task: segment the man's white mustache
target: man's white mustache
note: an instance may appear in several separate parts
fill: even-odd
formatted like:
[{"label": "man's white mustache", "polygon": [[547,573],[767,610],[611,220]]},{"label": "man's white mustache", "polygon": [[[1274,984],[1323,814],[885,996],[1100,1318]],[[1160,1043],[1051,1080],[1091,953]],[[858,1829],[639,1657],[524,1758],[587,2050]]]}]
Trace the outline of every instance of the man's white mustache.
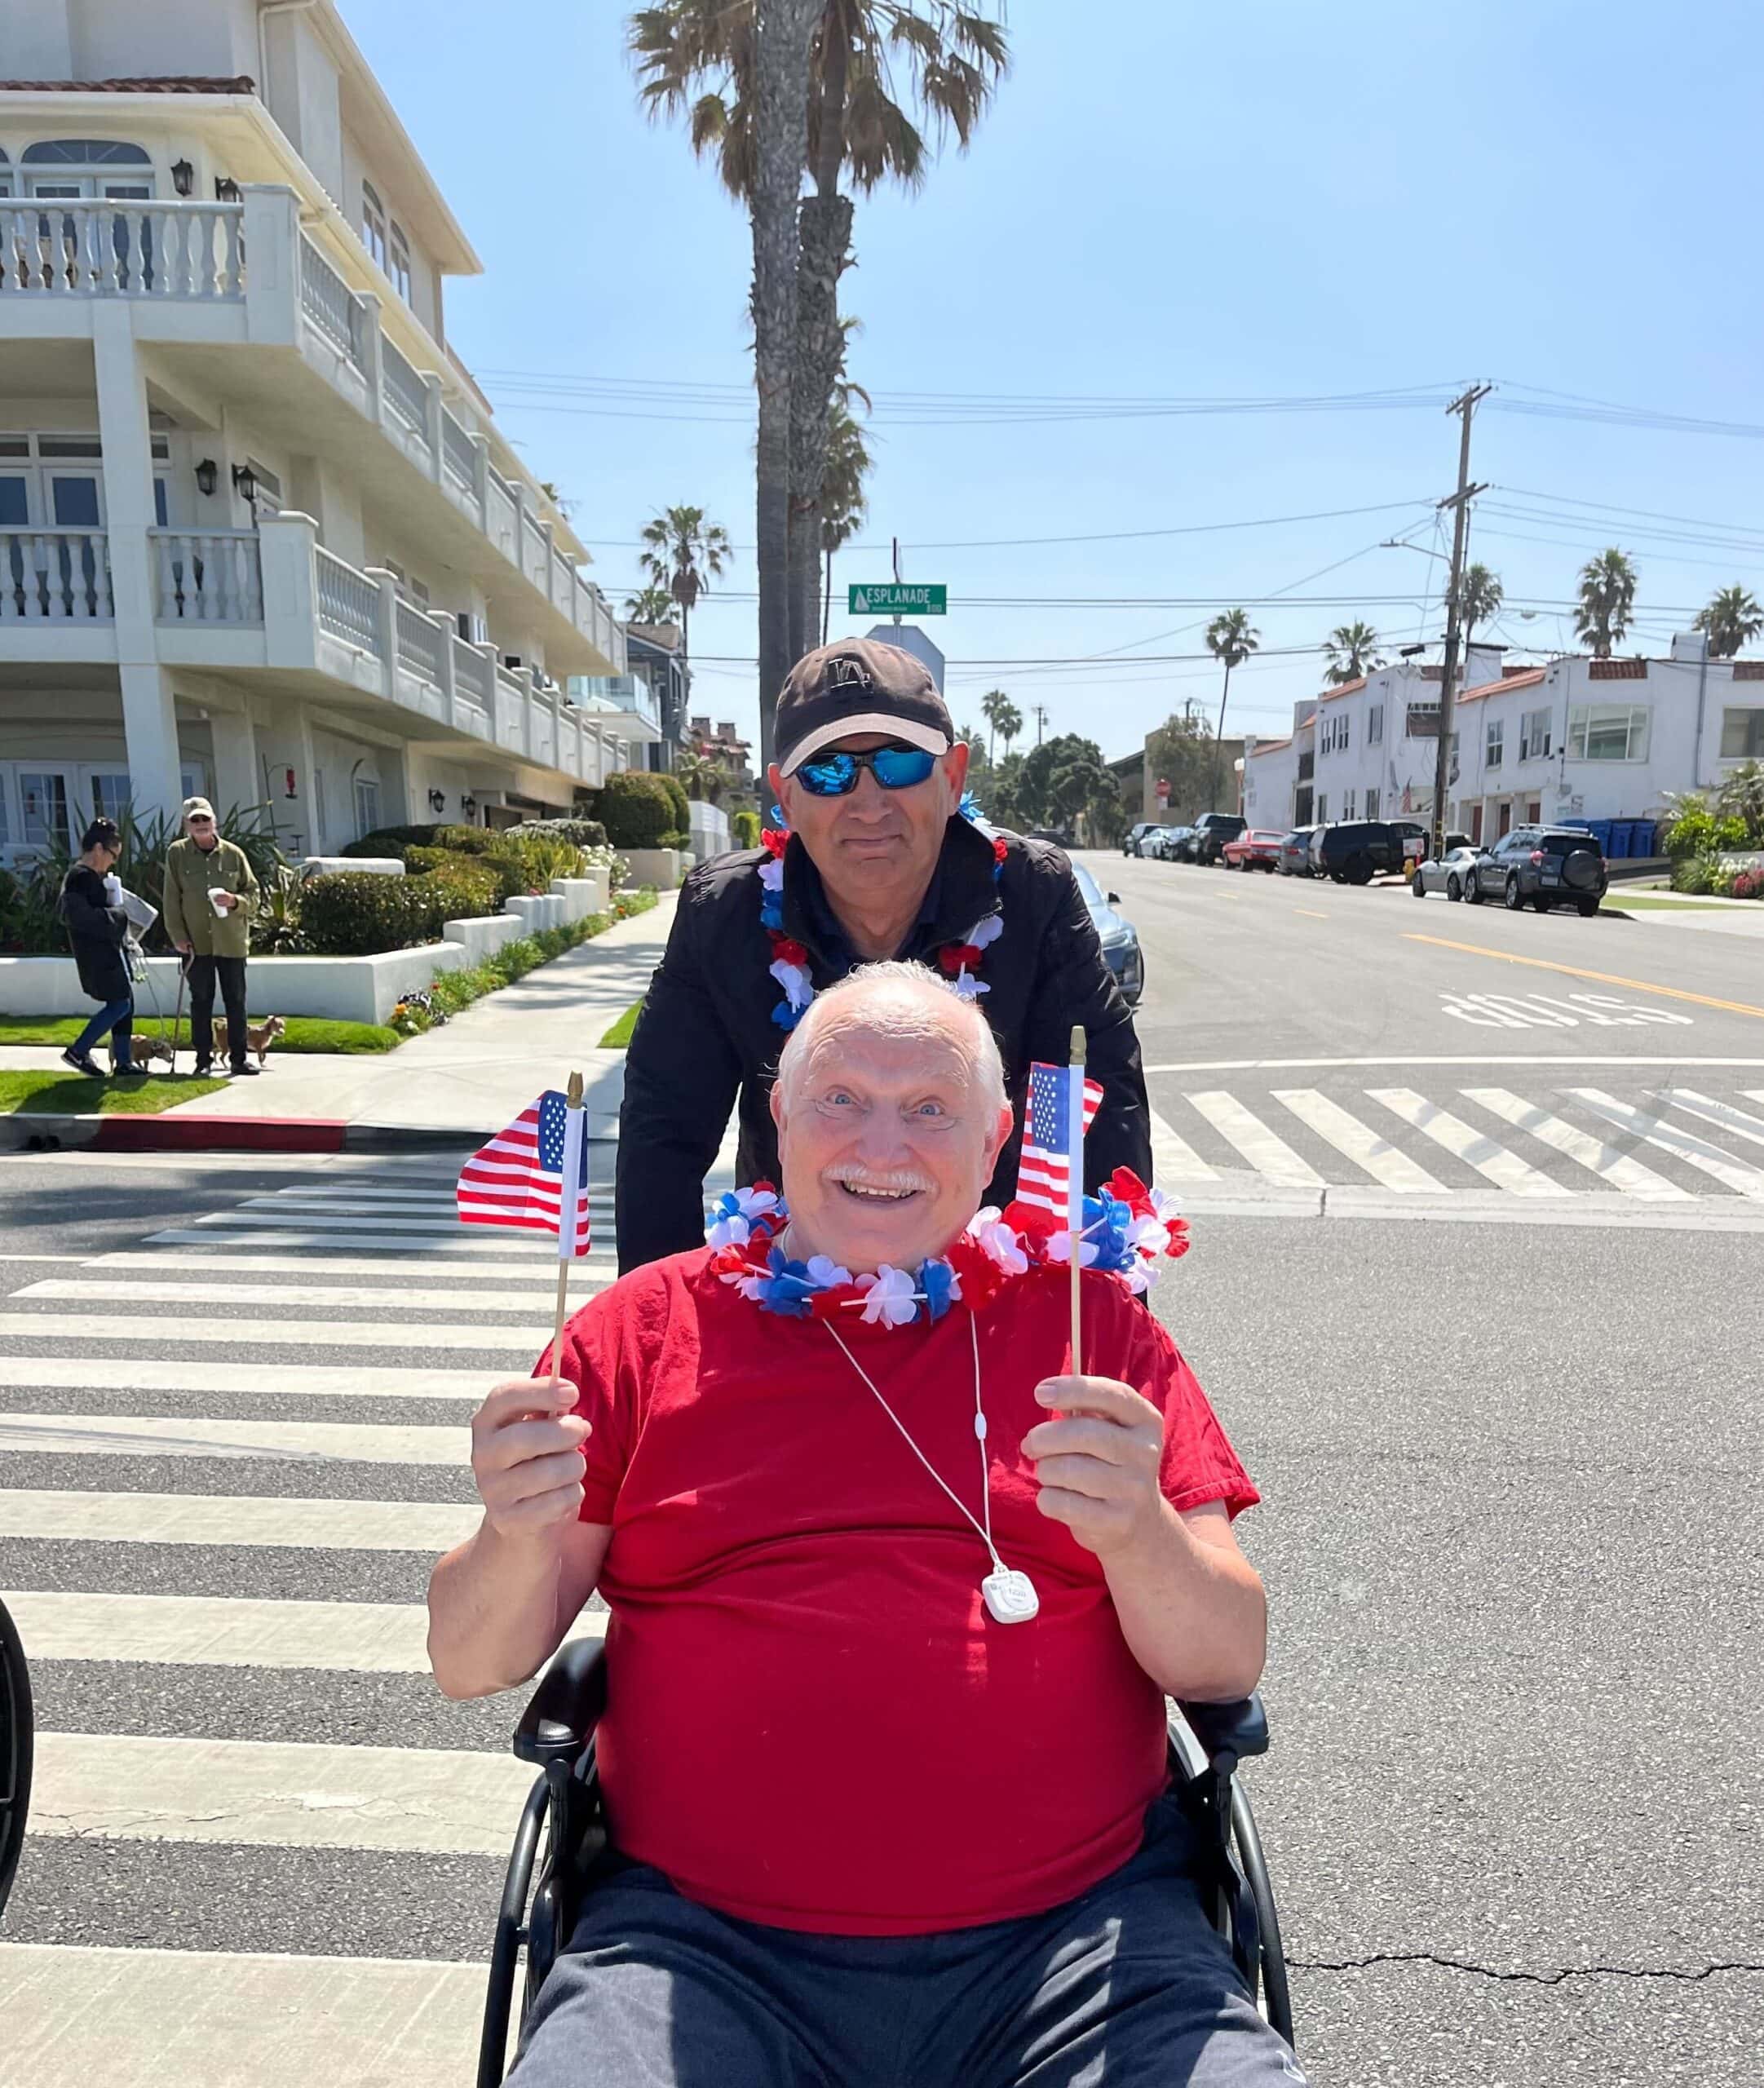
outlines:
[{"label": "man's white mustache", "polygon": [[934,1185],[922,1176],[913,1171],[877,1172],[847,1165],[828,1170],[826,1179],[854,1188],[897,1195],[917,1192],[929,1192]]}]

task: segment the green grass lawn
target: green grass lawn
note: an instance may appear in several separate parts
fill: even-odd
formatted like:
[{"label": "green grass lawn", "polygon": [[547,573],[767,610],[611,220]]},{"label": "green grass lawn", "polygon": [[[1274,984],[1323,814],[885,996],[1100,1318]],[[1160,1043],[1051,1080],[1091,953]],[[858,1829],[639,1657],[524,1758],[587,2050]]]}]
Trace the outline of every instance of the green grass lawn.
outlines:
[{"label": "green grass lawn", "polygon": [[633,1002],[599,1039],[599,1048],[623,1049],[628,1046],[643,1002],[640,997],[638,1001]]},{"label": "green grass lawn", "polygon": [[1730,910],[1731,903],[1719,900],[1672,899],[1638,895],[1621,895],[1613,892],[1608,894],[1604,903],[1607,909],[1621,911],[1651,910],[1669,913],[1693,910]]},{"label": "green grass lawn", "polygon": [[228,1085],[222,1080],[141,1077],[117,1081],[95,1080],[45,1069],[32,1071],[0,1071],[0,1113],[157,1113]]},{"label": "green grass lawn", "polygon": [[[272,1047],[273,1053],[361,1055],[388,1052],[404,1041],[396,1031],[387,1026],[309,1018],[286,1018],[286,1031]],[[73,1043],[84,1026],[84,1019],[0,1015],[0,1051],[8,1046],[66,1046]],[[145,1037],[158,1034],[160,1024],[150,1011],[138,1005],[135,1020],[136,1033]],[[189,1021],[187,1011],[176,1033],[181,1051],[191,1050]]]}]

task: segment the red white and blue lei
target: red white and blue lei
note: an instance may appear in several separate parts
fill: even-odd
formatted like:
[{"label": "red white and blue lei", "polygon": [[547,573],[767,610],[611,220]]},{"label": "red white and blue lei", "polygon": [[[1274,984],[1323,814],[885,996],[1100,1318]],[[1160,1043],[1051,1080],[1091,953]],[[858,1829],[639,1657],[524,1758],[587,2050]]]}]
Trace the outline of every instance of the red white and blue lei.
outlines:
[{"label": "red white and blue lei", "polygon": [[[784,856],[790,836],[776,807],[773,809],[779,824],[762,832],[761,840],[767,854],[758,869],[762,889],[760,918],[770,939],[773,959],[768,968],[785,996],[771,1011],[771,1020],[786,1032],[794,1029],[814,997],[807,950],[785,932],[783,912]],[[1004,931],[1001,914],[997,909],[983,918],[960,942],[945,946],[937,953],[937,963],[958,993],[971,1002],[991,989],[975,975],[983,952]],[[978,805],[970,794],[965,794],[959,807],[961,816],[986,834]],[[1001,875],[1008,847],[1001,835],[992,835],[995,884]]]},{"label": "red white and blue lei", "polygon": [[[1071,1231],[1046,1210],[1020,1202],[981,1209],[944,1256],[927,1259],[915,1271],[882,1265],[875,1273],[853,1274],[824,1254],[794,1261],[776,1244],[789,1221],[783,1199],[773,1185],[763,1182],[724,1194],[710,1212],[706,1232],[715,1273],[766,1311],[794,1318],[838,1320],[855,1310],[866,1324],[891,1327],[940,1319],[952,1304],[962,1302],[979,1313],[1008,1282],[1039,1267],[1071,1265]],[[1096,1197],[1085,1197],[1080,1264],[1113,1276],[1132,1294],[1148,1290],[1162,1259],[1179,1259],[1189,1248],[1187,1228],[1172,1200],[1122,1167]]]}]

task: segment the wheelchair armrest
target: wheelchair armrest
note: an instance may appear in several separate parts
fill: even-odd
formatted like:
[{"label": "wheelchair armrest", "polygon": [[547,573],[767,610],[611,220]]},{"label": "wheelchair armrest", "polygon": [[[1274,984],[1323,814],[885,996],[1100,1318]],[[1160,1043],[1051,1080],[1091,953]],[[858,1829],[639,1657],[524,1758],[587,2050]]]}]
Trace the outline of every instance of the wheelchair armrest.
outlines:
[{"label": "wheelchair armrest", "polygon": [[608,1686],[604,1643],[597,1638],[567,1641],[553,1657],[524,1709],[513,1738],[513,1752],[520,1758],[541,1766],[580,1754],[606,1708]]},{"label": "wheelchair armrest", "polygon": [[1178,1707],[1209,1758],[1227,1748],[1240,1759],[1266,1753],[1269,1744],[1269,1731],[1265,1708],[1258,1692],[1245,1699],[1227,1702],[1181,1702]]}]

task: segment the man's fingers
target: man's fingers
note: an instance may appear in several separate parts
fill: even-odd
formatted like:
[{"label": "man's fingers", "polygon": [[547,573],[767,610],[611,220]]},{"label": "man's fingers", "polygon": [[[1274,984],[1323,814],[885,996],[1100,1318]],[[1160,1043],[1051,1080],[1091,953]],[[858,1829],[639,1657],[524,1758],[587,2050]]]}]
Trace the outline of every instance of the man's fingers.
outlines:
[{"label": "man's fingers", "polygon": [[580,1481],[573,1481],[524,1498],[493,1511],[493,1520],[505,1531],[528,1531],[577,1520],[585,1493]]},{"label": "man's fingers", "polygon": [[564,1453],[579,1454],[590,1431],[589,1423],[577,1416],[566,1415],[550,1418],[511,1422],[475,1443],[473,1463],[484,1474],[506,1471],[538,1458]]},{"label": "man's fingers", "polygon": [[1037,1477],[1043,1490],[1081,1495],[1093,1502],[1121,1499],[1125,1490],[1120,1468],[1095,1458],[1076,1455],[1046,1458],[1038,1463]]},{"label": "man's fingers", "polygon": [[[491,1476],[487,1493],[494,1497],[494,1506],[498,1512],[551,1490],[579,1484],[583,1474],[583,1462],[579,1452],[572,1450],[533,1458]],[[493,1505],[487,1496],[486,1506]]]},{"label": "man's fingers", "polygon": [[1161,1452],[1161,1437],[1144,1425],[1134,1427],[1116,1421],[1081,1417],[1071,1417],[1037,1424],[1022,1440],[1022,1453],[1033,1460],[1062,1453],[1081,1454],[1117,1465],[1132,1464],[1147,1455],[1154,1458]]},{"label": "man's fingers", "polygon": [[1130,1387],[1116,1381],[1095,1377],[1070,1375],[1046,1378],[1036,1386],[1036,1397],[1041,1404],[1063,1413],[1089,1413],[1130,1423],[1157,1412],[1149,1401]]},{"label": "man's fingers", "polygon": [[571,1410],[580,1398],[577,1389],[566,1380],[539,1378],[511,1381],[493,1387],[482,1404],[475,1419],[482,1426],[497,1428],[509,1421],[531,1415],[548,1415]]}]

